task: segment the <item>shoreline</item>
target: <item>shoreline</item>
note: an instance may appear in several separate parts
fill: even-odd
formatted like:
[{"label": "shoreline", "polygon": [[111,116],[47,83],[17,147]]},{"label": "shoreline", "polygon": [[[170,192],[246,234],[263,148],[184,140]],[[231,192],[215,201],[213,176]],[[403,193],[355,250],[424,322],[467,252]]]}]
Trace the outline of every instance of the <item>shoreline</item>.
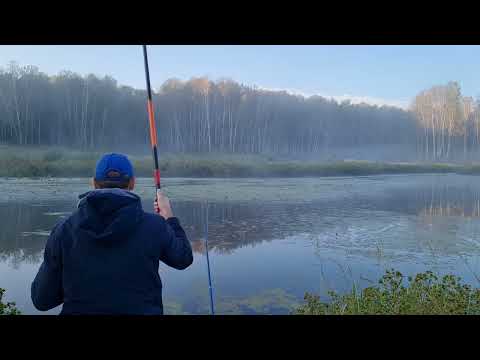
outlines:
[{"label": "shoreline", "polygon": [[[189,178],[294,178],[318,177],[362,176],[405,174],[433,174],[448,173],[474,175],[480,175],[480,163],[473,163],[399,162],[356,160],[323,161],[312,159],[307,160],[297,159],[282,159],[264,155],[230,154],[176,154],[166,153],[161,156],[159,163],[162,178],[172,178],[176,177]],[[53,149],[38,149],[34,151],[29,149],[12,147],[0,150],[0,178],[87,178],[92,177],[96,163],[101,153],[91,152],[83,152]],[[151,177],[153,173],[153,161],[149,155],[138,156],[128,155],[132,162],[137,177]]]},{"label": "shoreline", "polygon": [[[339,177],[345,176],[349,177],[383,175],[440,174],[480,175],[480,165],[435,164],[362,162],[346,161],[331,163],[307,163],[299,161],[257,162],[248,163],[244,162],[209,159],[187,160],[172,160],[160,161],[160,171],[163,178],[197,178],[201,179],[238,178],[261,178],[265,179],[274,178]],[[93,177],[94,161],[75,160],[57,161],[48,162],[40,160],[20,159],[0,160],[0,178],[89,178]],[[145,161],[132,160],[137,177],[151,177],[153,172],[151,161]]]}]

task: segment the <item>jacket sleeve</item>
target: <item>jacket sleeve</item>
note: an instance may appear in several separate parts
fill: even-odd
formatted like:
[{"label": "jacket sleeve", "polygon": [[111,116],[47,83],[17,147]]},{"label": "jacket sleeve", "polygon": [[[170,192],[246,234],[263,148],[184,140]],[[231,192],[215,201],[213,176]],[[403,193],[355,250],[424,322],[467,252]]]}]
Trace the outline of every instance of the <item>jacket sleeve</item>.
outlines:
[{"label": "jacket sleeve", "polygon": [[165,247],[161,253],[160,260],[169,266],[179,270],[183,270],[192,264],[193,260],[193,254],[191,246],[186,234],[180,224],[178,219],[175,216],[166,220],[166,235]]},{"label": "jacket sleeve", "polygon": [[59,223],[52,231],[47,241],[44,253],[44,259],[34,280],[31,286],[31,298],[35,308],[41,311],[46,311],[56,307],[63,303],[62,265],[62,259],[60,239],[59,237],[62,226]]}]

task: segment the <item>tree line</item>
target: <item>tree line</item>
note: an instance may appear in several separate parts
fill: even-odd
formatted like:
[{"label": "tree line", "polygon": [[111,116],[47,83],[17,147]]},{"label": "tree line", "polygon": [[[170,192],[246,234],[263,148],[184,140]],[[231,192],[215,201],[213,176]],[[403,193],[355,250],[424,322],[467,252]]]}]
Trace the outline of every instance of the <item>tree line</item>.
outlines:
[{"label": "tree line", "polygon": [[449,159],[455,156],[454,152],[463,153],[463,158],[467,160],[467,155],[475,154],[479,151],[480,137],[480,108],[477,101],[470,97],[463,97],[458,82],[450,82],[446,85],[436,86],[418,93],[412,104],[412,110],[416,117],[419,130],[417,134],[417,143],[424,159],[431,160]]},{"label": "tree line", "polygon": [[[154,105],[161,151],[191,153],[315,154],[343,147],[355,147],[371,145],[398,144],[418,148],[421,155],[431,160],[451,155],[458,148],[461,135],[465,134],[465,148],[477,147],[479,143],[479,128],[473,117],[463,120],[459,106],[461,94],[449,83],[447,91],[440,87],[418,94],[410,112],[394,107],[352,103],[345,101],[341,103],[318,96],[306,97],[293,95],[283,91],[270,91],[240,84],[228,79],[213,81],[206,78],[193,78],[186,81],[171,78],[154,91]],[[145,90],[120,85],[110,75],[102,78],[92,75],[83,76],[69,71],[63,71],[53,76],[47,75],[34,66],[20,66],[13,62],[0,69],[0,144],[65,146],[87,150],[115,148],[124,145],[145,149],[149,141],[148,135]]]}]

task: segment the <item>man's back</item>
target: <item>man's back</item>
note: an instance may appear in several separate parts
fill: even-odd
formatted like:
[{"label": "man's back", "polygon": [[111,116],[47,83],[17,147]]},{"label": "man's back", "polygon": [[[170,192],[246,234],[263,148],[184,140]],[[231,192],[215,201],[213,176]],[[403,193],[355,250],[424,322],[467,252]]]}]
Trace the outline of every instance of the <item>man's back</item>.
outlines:
[{"label": "man's back", "polygon": [[64,303],[62,314],[163,314],[162,285],[158,272],[159,260],[177,269],[183,269],[189,266],[193,261],[191,246],[184,232],[176,218],[165,219],[158,215],[146,213],[142,210],[140,198],[129,191],[117,189],[101,189],[82,195],[78,210],[67,219],[56,226],[47,242],[43,263],[32,285],[32,299],[36,307],[41,310],[47,310]]}]

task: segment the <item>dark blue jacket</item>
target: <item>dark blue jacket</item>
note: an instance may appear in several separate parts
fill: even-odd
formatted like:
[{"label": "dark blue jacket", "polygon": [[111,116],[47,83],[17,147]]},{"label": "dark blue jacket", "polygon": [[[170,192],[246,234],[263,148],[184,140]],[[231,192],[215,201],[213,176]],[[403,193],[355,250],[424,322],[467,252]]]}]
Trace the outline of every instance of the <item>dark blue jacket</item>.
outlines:
[{"label": "dark blue jacket", "polygon": [[78,209],[68,218],[58,223],[53,229],[45,247],[44,260],[31,286],[31,295],[34,306],[40,311],[47,311],[63,303],[62,314],[163,314],[162,293],[162,284],[158,272],[159,260],[176,269],[186,269],[193,261],[192,248],[177,218],[165,220],[160,215],[143,212],[139,197],[131,192],[118,189],[100,189],[81,195]]}]

